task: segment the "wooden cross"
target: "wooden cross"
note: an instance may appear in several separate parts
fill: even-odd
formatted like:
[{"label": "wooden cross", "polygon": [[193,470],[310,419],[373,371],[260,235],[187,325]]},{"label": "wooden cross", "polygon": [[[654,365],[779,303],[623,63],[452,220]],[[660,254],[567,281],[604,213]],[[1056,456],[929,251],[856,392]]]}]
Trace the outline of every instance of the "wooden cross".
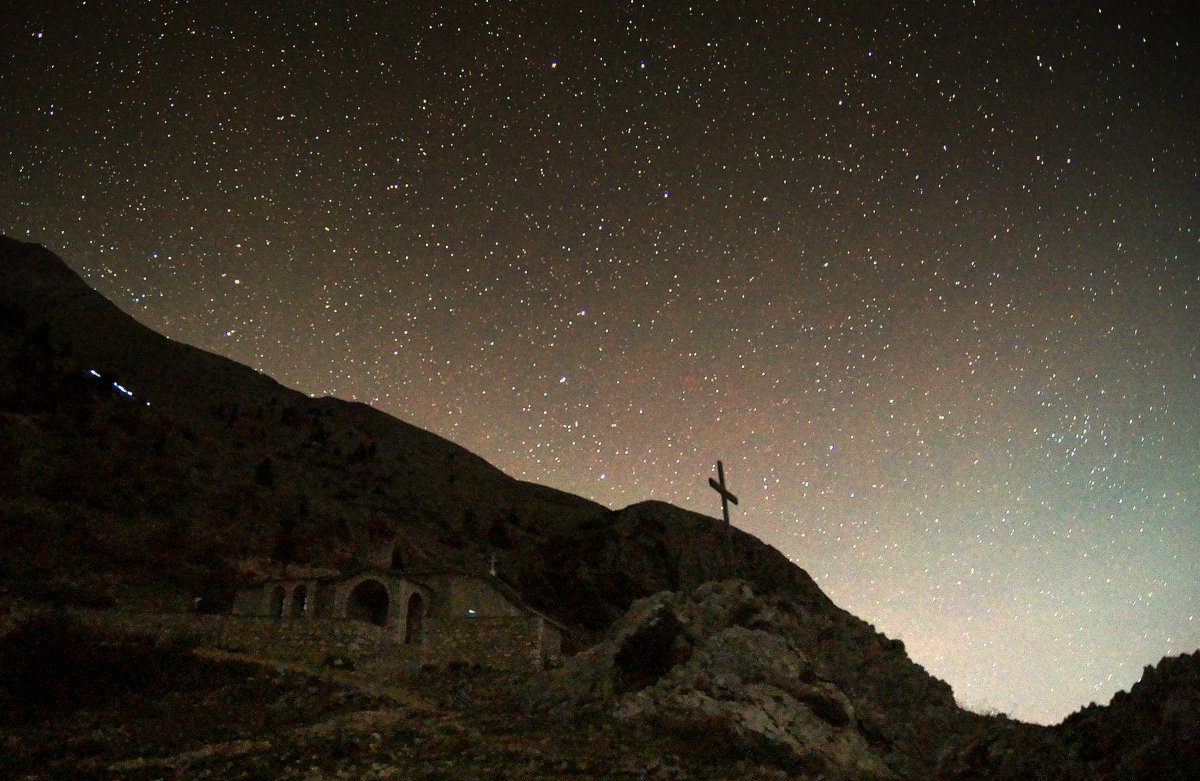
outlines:
[{"label": "wooden cross", "polygon": [[735,505],[739,504],[736,496],[726,488],[722,462],[718,460],[717,465],[718,479],[716,480],[710,477],[708,481],[710,486],[720,494],[722,502],[723,517],[726,524],[729,525],[730,521],[728,506],[730,502]]}]

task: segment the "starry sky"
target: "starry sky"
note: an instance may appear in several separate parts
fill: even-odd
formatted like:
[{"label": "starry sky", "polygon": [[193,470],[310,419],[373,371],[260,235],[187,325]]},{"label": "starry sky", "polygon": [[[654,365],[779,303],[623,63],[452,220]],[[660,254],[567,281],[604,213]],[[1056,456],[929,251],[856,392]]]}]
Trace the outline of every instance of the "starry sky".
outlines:
[{"label": "starry sky", "polygon": [[7,14],[0,57],[0,232],[56,250],[94,286],[154,330],[249,364],[304,392],[363,401],[462,444],[511,474],[620,507],[651,497],[720,517],[719,498],[706,484],[719,458],[740,501],[732,520],[802,565],[837,603],[906,643],[910,656],[953,686],[960,703],[1047,723],[1133,684],[1144,665],[1200,646],[1200,76],[1200,24],[1184,3],[1044,2],[314,2],[48,2]]}]

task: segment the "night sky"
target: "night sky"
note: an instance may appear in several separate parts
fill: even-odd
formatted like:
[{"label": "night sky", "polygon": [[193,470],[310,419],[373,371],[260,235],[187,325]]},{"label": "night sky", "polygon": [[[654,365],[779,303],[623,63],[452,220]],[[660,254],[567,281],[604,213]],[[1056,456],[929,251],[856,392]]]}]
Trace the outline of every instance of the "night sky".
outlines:
[{"label": "night sky", "polygon": [[254,366],[297,390],[366,402],[469,448],[514,476],[571,491],[616,508],[651,497],[720,517],[719,497],[706,484],[719,458],[740,501],[732,520],[802,565],[837,603],[905,643],[912,658],[953,685],[960,703],[1046,723],[1131,685],[1147,663],[1200,647],[1200,52],[1200,21],[1183,4],[1075,3],[418,3],[295,3],[48,2],[6,16],[0,60],[0,232],[54,249],[99,290],[154,330]]}]

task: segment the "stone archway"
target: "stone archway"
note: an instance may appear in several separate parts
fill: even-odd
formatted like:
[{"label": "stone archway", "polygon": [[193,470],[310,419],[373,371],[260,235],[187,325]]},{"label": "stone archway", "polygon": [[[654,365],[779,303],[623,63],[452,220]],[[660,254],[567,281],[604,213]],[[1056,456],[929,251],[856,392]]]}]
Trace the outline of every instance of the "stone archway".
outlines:
[{"label": "stone archway", "polygon": [[309,598],[308,589],[305,584],[300,584],[294,590],[292,594],[292,602],[290,611],[290,615],[294,618],[303,617],[308,613],[308,604]]},{"label": "stone archway", "polygon": [[425,608],[423,596],[418,592],[413,592],[409,598],[407,607],[404,643],[409,644],[417,644],[421,643]]},{"label": "stone archway", "polygon": [[270,593],[268,612],[269,616],[275,618],[284,618],[284,613],[287,594],[285,588],[281,585],[277,585]]},{"label": "stone archway", "polygon": [[386,625],[388,620],[390,599],[387,588],[380,581],[368,578],[357,584],[350,592],[346,607],[346,617],[371,623],[381,627]]}]

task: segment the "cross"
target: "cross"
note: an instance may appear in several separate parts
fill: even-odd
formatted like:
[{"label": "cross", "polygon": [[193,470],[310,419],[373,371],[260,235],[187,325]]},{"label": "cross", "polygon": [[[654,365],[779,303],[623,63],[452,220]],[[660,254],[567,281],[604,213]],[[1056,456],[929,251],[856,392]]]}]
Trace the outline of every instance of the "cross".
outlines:
[{"label": "cross", "polygon": [[730,524],[729,510],[728,506],[731,501],[733,505],[738,505],[738,498],[726,488],[722,462],[718,460],[717,465],[718,479],[708,478],[709,485],[721,495],[723,515],[726,525]]}]

